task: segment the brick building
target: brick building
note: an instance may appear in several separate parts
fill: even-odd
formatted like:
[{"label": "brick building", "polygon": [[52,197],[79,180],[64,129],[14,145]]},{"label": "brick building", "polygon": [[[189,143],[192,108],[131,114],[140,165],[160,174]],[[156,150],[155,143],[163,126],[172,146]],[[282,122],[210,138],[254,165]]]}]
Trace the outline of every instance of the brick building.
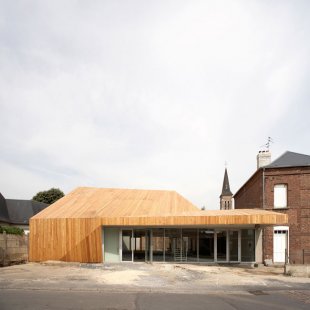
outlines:
[{"label": "brick building", "polygon": [[310,156],[291,152],[286,152],[270,164],[271,155],[269,151],[261,151],[257,157],[258,169],[240,189],[234,194],[235,204],[235,209],[245,209],[256,208],[275,211],[288,214],[289,222],[288,226],[279,226],[264,228],[263,233],[263,260],[270,259],[275,263],[281,263],[285,261],[285,251],[287,248],[290,263],[310,263],[310,160]]}]

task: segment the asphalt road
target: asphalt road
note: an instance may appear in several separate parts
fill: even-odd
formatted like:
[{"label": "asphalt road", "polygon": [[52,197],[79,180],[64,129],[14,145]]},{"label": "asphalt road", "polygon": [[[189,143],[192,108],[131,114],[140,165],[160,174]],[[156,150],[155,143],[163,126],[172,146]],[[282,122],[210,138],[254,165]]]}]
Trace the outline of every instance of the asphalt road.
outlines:
[{"label": "asphalt road", "polygon": [[133,293],[119,292],[89,291],[33,290],[22,289],[17,290],[9,289],[2,289],[0,292],[0,310],[12,310],[60,309],[84,309],[91,310],[95,309],[116,310],[132,309],[143,310],[163,309],[176,310],[191,310],[208,309],[227,310],[238,309],[243,310],[290,309],[310,309],[310,304],[306,302],[309,292],[297,291],[288,293],[287,291],[273,291],[269,293],[260,291],[248,292],[235,292],[231,293],[227,292],[213,294],[189,294],[141,293],[137,292]]}]

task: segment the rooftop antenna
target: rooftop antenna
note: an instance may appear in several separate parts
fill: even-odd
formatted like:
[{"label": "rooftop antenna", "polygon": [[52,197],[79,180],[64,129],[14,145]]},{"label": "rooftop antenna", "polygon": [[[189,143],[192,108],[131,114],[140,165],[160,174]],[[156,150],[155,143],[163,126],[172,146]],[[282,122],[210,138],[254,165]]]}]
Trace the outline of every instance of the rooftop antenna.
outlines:
[{"label": "rooftop antenna", "polygon": [[270,136],[268,136],[267,143],[266,143],[260,147],[265,149],[263,150],[269,152],[270,145],[275,142],[273,140]]}]

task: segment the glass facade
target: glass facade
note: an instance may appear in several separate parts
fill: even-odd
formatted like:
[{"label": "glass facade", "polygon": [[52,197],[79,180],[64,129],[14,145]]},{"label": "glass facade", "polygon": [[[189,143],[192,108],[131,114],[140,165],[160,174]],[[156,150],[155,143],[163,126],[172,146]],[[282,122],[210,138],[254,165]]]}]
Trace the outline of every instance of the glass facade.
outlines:
[{"label": "glass facade", "polygon": [[181,229],[165,229],[165,261],[182,261],[182,250]]},{"label": "glass facade", "polygon": [[214,261],[214,230],[199,230],[199,253],[198,258],[199,256],[199,261],[211,262]]},{"label": "glass facade", "polygon": [[122,230],[122,261],[130,261],[141,262],[145,261],[164,262],[255,262],[255,229],[226,230],[222,229],[182,228],[151,228],[149,229],[130,229]]},{"label": "glass facade", "polygon": [[123,230],[122,233],[122,261],[132,261],[132,230]]},{"label": "glass facade", "polygon": [[255,261],[255,230],[253,229],[242,229],[241,232],[241,261],[244,262],[251,262]]},{"label": "glass facade", "polygon": [[153,229],[152,232],[152,260],[156,262],[164,261],[164,229]]},{"label": "glass facade", "polygon": [[182,255],[183,261],[195,262],[198,261],[197,240],[198,233],[197,229],[182,229],[182,246],[183,244]]},{"label": "glass facade", "polygon": [[217,237],[217,261],[226,261],[227,259],[227,231],[219,231],[216,233]]},{"label": "glass facade", "polygon": [[149,247],[150,237],[150,231],[148,230],[133,230],[133,245],[134,243],[133,250],[133,255],[134,261],[141,262],[150,260],[150,251]]},{"label": "glass facade", "polygon": [[229,260],[232,261],[238,261],[238,253],[239,253],[238,249],[239,235],[239,231],[235,230],[237,231],[229,231]]}]

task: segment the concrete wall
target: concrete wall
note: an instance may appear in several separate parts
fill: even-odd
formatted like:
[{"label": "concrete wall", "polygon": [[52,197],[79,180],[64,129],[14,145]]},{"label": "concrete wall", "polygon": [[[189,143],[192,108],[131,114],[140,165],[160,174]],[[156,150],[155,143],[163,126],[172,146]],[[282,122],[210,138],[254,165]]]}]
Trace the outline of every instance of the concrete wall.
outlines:
[{"label": "concrete wall", "polygon": [[310,265],[285,265],[285,274],[288,275],[295,277],[310,277]]},{"label": "concrete wall", "polygon": [[3,266],[23,262],[28,260],[28,236],[23,235],[25,236],[14,235],[3,233],[4,234],[0,234],[0,265]]},{"label": "concrete wall", "polygon": [[262,239],[263,241],[262,234],[263,236],[262,229],[260,228],[256,228],[255,233],[255,259],[256,263],[263,263],[263,246]]}]

